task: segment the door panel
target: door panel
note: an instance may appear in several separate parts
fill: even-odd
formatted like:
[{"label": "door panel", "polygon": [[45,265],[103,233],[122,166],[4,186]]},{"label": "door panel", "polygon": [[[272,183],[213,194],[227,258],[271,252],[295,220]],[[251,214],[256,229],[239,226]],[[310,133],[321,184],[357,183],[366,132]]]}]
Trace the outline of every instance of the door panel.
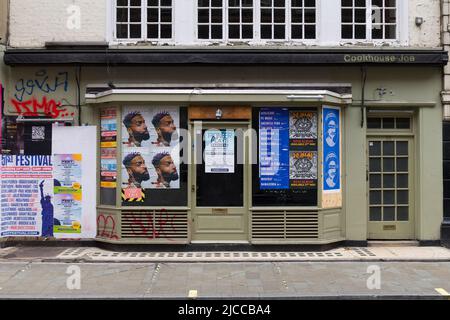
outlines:
[{"label": "door panel", "polygon": [[219,122],[212,125],[203,125],[202,131],[197,131],[194,137],[194,142],[196,158],[202,155],[202,162],[195,159],[192,192],[193,241],[221,242],[248,241],[248,211],[245,193],[247,168],[244,162],[246,155],[245,143],[240,138],[247,127]]},{"label": "door panel", "polygon": [[[243,207],[244,203],[243,194],[244,172],[243,163],[242,159],[238,159],[238,143],[237,138],[234,134],[234,129],[222,129],[213,131],[212,138],[216,137],[216,133],[221,136],[226,136],[228,133],[233,135],[234,144],[233,148],[234,152],[234,159],[226,159],[224,153],[222,158],[219,154],[213,156],[218,160],[224,162],[224,171],[228,170],[227,166],[234,168],[228,172],[214,173],[214,169],[218,170],[221,165],[217,165],[212,169],[206,165],[206,159],[200,164],[196,164],[197,169],[196,176],[197,182],[196,203],[198,207]],[[202,154],[205,154],[205,147],[206,143],[205,138],[206,129],[203,130]],[[207,155],[211,157],[213,155]]]},{"label": "door panel", "polygon": [[368,139],[368,172],[367,176],[368,180],[368,239],[414,239],[414,217],[412,172],[413,168],[412,158],[412,139],[406,138],[399,138],[384,137],[380,138],[372,138]]}]

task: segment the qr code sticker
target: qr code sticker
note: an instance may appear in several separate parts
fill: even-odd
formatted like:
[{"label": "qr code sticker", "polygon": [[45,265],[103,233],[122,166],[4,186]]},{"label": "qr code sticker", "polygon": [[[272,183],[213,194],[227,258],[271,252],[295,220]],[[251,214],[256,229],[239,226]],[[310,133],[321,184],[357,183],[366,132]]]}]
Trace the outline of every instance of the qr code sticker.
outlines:
[{"label": "qr code sticker", "polygon": [[45,140],[45,127],[43,126],[33,126],[32,129],[32,140]]}]

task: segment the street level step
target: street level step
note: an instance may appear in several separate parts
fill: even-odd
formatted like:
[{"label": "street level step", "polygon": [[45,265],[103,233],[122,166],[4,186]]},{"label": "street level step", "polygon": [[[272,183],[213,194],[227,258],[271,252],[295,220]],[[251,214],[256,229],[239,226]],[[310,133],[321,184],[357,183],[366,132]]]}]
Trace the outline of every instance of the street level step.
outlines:
[{"label": "street level step", "polygon": [[420,242],[416,241],[407,241],[403,240],[395,241],[388,240],[390,241],[383,241],[379,240],[381,241],[368,241],[368,247],[418,247]]}]

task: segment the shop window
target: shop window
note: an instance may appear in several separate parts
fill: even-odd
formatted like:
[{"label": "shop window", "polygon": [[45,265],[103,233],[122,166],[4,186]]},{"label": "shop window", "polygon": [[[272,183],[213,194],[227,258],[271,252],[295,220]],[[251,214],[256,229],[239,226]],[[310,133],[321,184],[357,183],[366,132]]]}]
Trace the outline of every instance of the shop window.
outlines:
[{"label": "shop window", "polygon": [[188,189],[187,182],[187,166],[186,161],[182,162],[185,150],[182,145],[186,141],[180,129],[187,129],[187,108],[147,106],[141,107],[127,107],[122,107],[122,154],[120,158],[122,170],[121,184],[122,198],[122,206],[186,206]]},{"label": "shop window", "polygon": [[397,39],[397,21],[398,19],[397,0],[341,0],[341,35],[342,39],[357,40],[393,40]]},{"label": "shop window", "polygon": [[167,39],[172,39],[172,34],[173,12],[172,0],[116,0],[115,13],[115,21],[116,29],[115,38],[119,40],[137,40],[148,39],[152,40]]},{"label": "shop window", "polygon": [[317,109],[285,108],[278,108],[257,108],[253,114],[253,126],[258,133],[258,163],[253,165],[253,206],[317,206],[318,156],[318,114]]}]

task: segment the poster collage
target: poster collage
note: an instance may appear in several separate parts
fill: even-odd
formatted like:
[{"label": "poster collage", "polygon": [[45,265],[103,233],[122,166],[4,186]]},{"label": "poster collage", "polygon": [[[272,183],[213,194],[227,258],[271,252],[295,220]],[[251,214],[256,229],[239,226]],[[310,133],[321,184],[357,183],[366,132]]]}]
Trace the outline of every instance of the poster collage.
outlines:
[{"label": "poster collage", "polygon": [[52,156],[42,155],[2,155],[1,164],[1,181],[0,185],[1,193],[1,228],[0,233],[1,237],[18,236],[65,237],[69,234],[82,234],[82,173],[81,166],[82,154],[56,154]]},{"label": "poster collage", "polygon": [[318,128],[318,118],[317,111],[298,110],[285,108],[264,108],[260,110],[259,124],[259,146],[260,190],[280,189],[317,188],[318,170],[318,154],[317,150]]},{"label": "poster collage", "polygon": [[141,107],[123,107],[122,113],[122,202],[145,202],[151,190],[160,189],[180,189],[180,140],[179,136],[180,118],[180,112],[178,107],[157,108]]},{"label": "poster collage", "polygon": [[100,179],[100,184],[101,188],[110,189],[115,189],[117,185],[117,164],[116,160],[117,140],[117,112],[115,108],[106,108],[101,111],[101,138],[100,143],[101,151],[100,156],[101,160]]}]

